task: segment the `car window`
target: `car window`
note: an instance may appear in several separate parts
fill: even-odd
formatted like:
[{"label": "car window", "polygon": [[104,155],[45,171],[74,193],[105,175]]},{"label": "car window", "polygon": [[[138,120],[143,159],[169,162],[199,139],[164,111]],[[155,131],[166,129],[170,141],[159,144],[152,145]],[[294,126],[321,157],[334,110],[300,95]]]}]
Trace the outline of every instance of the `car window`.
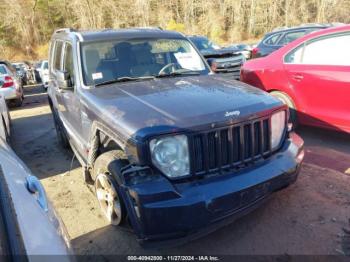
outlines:
[{"label": "car window", "polygon": [[276,45],[276,44],[278,40],[281,35],[282,34],[277,34],[273,35],[269,37],[265,40],[264,39],[264,44],[267,45]]},{"label": "car window", "polygon": [[332,36],[315,40],[306,44],[304,52],[302,59],[303,64],[331,65],[350,65],[350,54],[349,50],[350,42],[350,34],[346,35],[342,35]]},{"label": "car window", "polygon": [[302,61],[302,55],[304,48],[304,44],[289,52],[286,56],[285,55],[284,62],[287,63],[300,64]]},{"label": "car window", "polygon": [[5,67],[1,65],[0,66],[0,74],[5,75],[3,74],[7,74],[7,71]]},{"label": "car window", "polygon": [[298,31],[296,32],[292,32],[284,34],[281,38],[278,43],[278,45],[285,45],[305,35],[307,33],[304,31]]},{"label": "car window", "polygon": [[316,39],[303,44],[290,52],[285,57],[284,62],[287,63],[303,64],[320,65],[350,65],[350,53],[347,48],[350,46],[350,34],[345,35],[328,36]]},{"label": "car window", "polygon": [[64,70],[68,72],[72,82],[74,84],[75,75],[74,68],[73,60],[72,45],[68,43],[67,42],[65,46],[64,59]]},{"label": "car window", "polygon": [[48,69],[48,62],[46,61],[44,62],[43,63],[43,69]]},{"label": "car window", "polygon": [[132,39],[130,40],[113,40],[85,43],[82,46],[82,64],[84,81],[86,85],[90,85],[123,77],[138,77],[157,76],[163,69],[163,73],[170,73],[169,71],[175,68],[178,69],[193,70],[205,74],[209,73],[209,69],[205,65],[202,59],[189,41],[184,39]]},{"label": "car window", "polygon": [[54,56],[53,66],[55,70],[61,70],[61,60],[62,50],[63,42],[61,41],[57,41],[55,45],[55,49]]}]

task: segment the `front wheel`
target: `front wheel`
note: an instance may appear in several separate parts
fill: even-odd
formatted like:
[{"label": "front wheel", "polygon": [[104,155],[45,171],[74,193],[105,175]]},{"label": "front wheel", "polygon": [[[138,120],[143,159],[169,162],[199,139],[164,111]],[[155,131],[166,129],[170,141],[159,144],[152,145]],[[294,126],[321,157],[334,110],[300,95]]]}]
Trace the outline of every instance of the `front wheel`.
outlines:
[{"label": "front wheel", "polygon": [[289,119],[289,124],[290,122],[293,126],[293,128],[296,128],[298,124],[296,107],[292,99],[286,94],[282,92],[276,91],[272,91],[270,94],[278,99],[283,103],[289,107],[290,116]]},{"label": "front wheel", "polygon": [[115,172],[114,168],[122,167],[124,160],[120,158],[123,155],[121,151],[117,150],[113,150],[105,153],[99,156],[96,160],[94,165],[92,177],[95,181],[95,191],[98,202],[101,209],[108,222],[112,225],[121,225],[126,219],[126,210],[122,199],[119,192],[119,186],[113,175]]}]

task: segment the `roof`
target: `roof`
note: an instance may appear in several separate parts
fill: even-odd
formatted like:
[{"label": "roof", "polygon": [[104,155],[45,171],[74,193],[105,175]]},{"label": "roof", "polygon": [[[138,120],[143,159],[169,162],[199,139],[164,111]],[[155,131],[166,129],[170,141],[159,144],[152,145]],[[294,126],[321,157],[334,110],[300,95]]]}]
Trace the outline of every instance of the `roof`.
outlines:
[{"label": "roof", "polygon": [[119,29],[112,29],[90,30],[82,30],[66,29],[62,29],[56,30],[55,35],[59,35],[60,33],[64,33],[68,34],[71,33],[77,35],[81,41],[90,41],[103,40],[116,39],[121,38],[119,39],[132,38],[185,38],[181,33],[173,31],[163,30],[159,28],[151,28],[145,27],[147,28],[141,28]]},{"label": "roof", "polygon": [[331,26],[330,24],[315,24],[313,25],[305,25],[294,27],[286,27],[274,29],[272,32],[266,33],[266,36],[273,34],[287,32],[293,31],[297,31],[303,29],[322,29],[327,28]]}]

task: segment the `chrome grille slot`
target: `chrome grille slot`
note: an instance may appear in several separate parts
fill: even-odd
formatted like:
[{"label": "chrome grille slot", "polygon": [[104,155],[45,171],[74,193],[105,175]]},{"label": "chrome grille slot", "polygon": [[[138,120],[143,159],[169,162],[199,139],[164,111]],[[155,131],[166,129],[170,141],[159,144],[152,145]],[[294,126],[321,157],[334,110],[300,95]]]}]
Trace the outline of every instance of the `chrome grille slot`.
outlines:
[{"label": "chrome grille slot", "polygon": [[270,153],[270,134],[269,119],[265,118],[221,128],[208,132],[201,132],[192,136],[192,152],[191,156],[192,170],[192,174],[201,174],[231,168],[240,168],[251,162],[264,156]]}]

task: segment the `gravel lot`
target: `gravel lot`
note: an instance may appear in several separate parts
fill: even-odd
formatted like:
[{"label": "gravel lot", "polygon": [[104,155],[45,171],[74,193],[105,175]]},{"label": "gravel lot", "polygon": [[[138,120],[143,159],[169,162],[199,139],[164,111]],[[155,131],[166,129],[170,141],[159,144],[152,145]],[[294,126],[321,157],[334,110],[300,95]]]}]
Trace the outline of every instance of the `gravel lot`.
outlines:
[{"label": "gravel lot", "polygon": [[315,254],[319,255],[330,254],[340,255],[345,253],[350,254],[350,234],[346,235],[346,229],[350,229],[350,140],[348,135],[311,128],[301,128],[298,132],[306,141],[306,160],[297,182],[287,189],[276,194],[260,208],[232,224],[198,240],[176,248],[150,250],[141,248],[138,244],[134,235],[126,229],[120,229],[107,225],[99,210],[98,204],[90,187],[84,184],[81,169],[77,160],[73,160],[73,153],[59,149],[51,114],[47,101],[47,95],[40,86],[25,87],[26,96],[24,106],[18,109],[12,109],[11,115],[13,124],[12,145],[15,151],[42,182],[53,204],[65,223],[71,238],[73,247],[77,254],[206,254],[220,255],[229,254],[263,254],[274,255]]}]

